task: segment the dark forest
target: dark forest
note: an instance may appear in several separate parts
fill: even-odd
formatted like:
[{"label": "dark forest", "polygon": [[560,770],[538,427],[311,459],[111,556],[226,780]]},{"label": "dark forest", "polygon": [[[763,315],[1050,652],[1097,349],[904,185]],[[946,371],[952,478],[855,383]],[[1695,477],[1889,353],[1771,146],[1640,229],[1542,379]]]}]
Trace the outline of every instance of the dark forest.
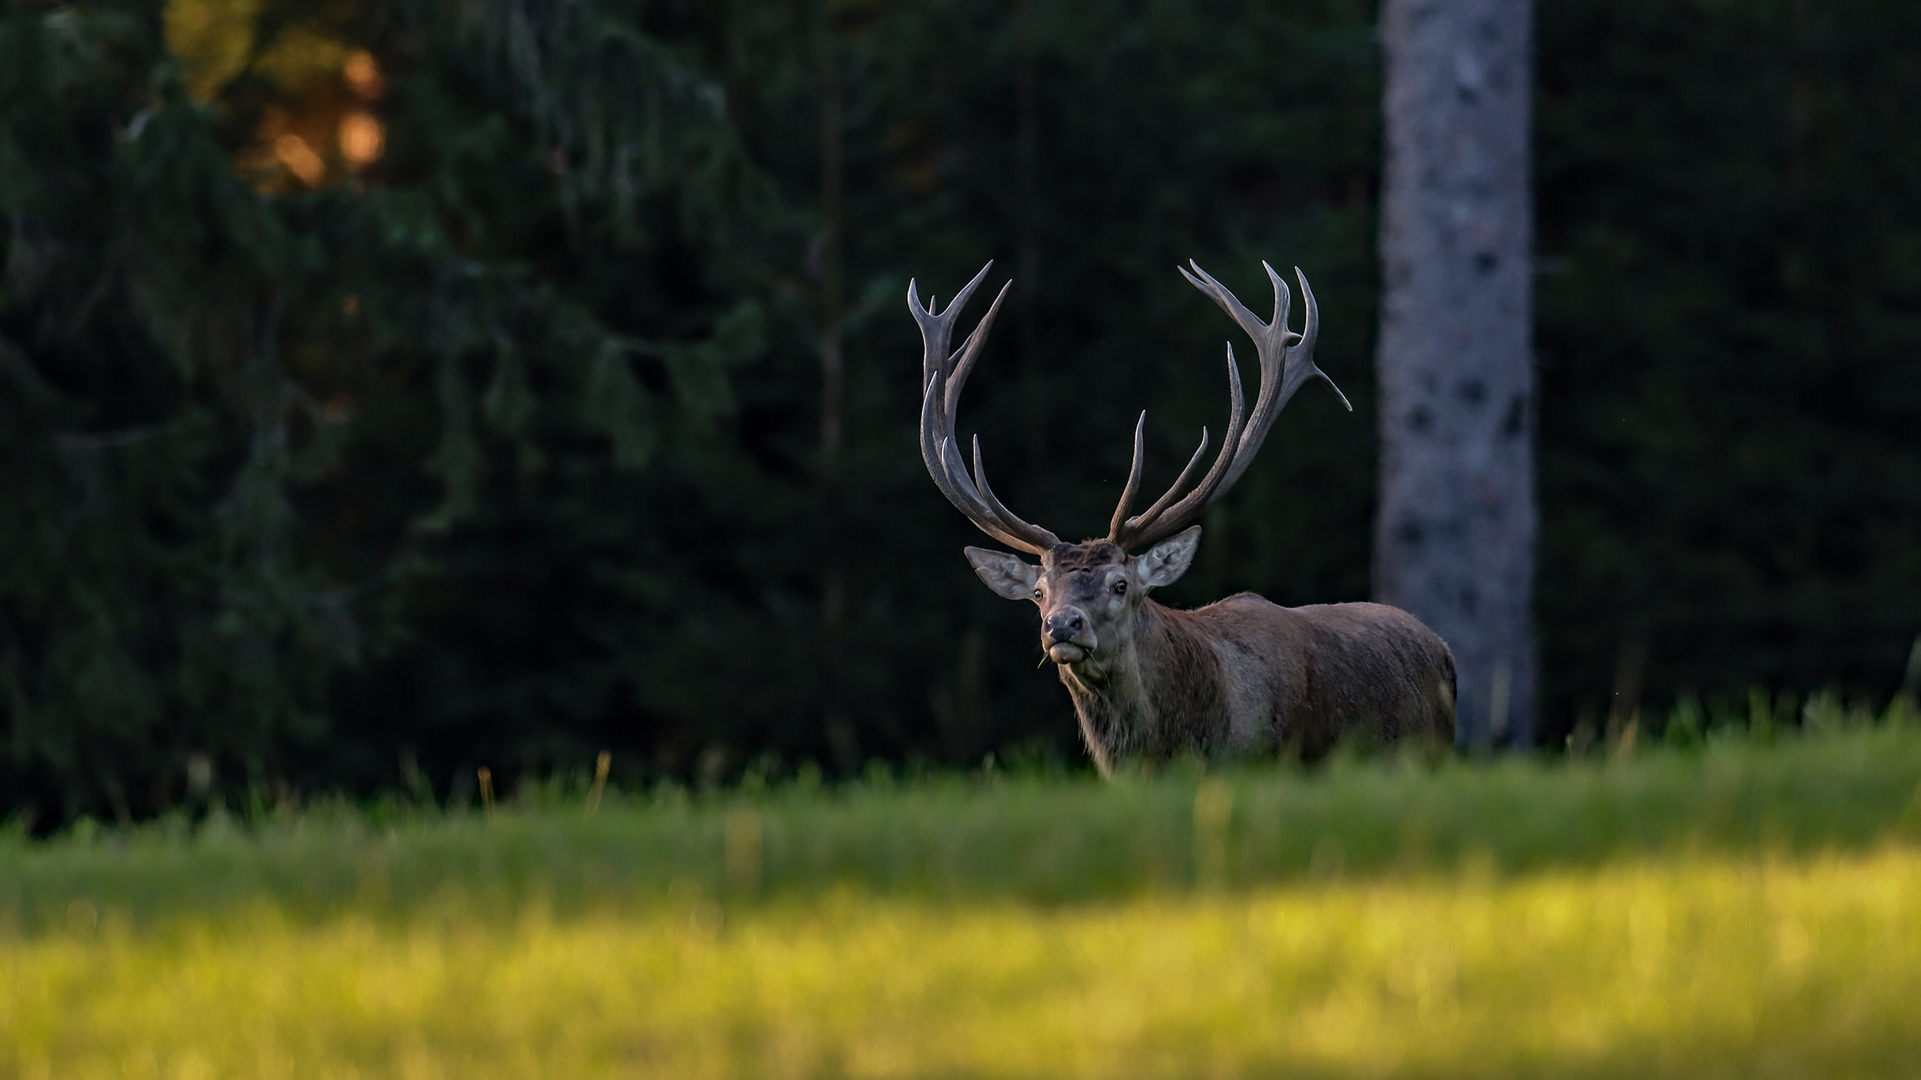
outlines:
[{"label": "dark forest", "polygon": [[[1321,302],[1320,362],[1356,406],[1303,392],[1227,502],[1210,510],[1198,565],[1167,597],[1186,605],[1247,588],[1289,605],[1366,598],[1376,470],[1374,400],[1381,77],[1372,3],[1316,0],[1277,5],[1152,0],[731,3],[469,0],[20,3],[0,8],[0,461],[0,815],[138,817],[208,796],[397,789],[467,799],[476,766],[515,779],[586,768],[609,749],[616,780],[714,783],[800,768],[976,767],[986,754],[1082,762],[1068,700],[1040,659],[1029,611],[988,594],[960,556],[978,536],[929,483],[917,446],[919,339],[904,302],[909,278],[945,300],[988,261],[1015,285],[960,417],[982,440],[1001,496],[1067,532],[1099,534],[1125,475],[1135,414],[1149,405],[1148,487],[1162,488],[1225,408],[1218,353],[1232,327],[1172,269],[1192,257],[1246,298],[1262,295],[1261,260],[1306,271]],[[1921,7],[1894,0],[1542,0],[1535,64],[1541,742],[1642,712],[1654,731],[1678,700],[1712,716],[1794,706],[1818,690],[1883,702],[1915,673],[1921,586]]]}]

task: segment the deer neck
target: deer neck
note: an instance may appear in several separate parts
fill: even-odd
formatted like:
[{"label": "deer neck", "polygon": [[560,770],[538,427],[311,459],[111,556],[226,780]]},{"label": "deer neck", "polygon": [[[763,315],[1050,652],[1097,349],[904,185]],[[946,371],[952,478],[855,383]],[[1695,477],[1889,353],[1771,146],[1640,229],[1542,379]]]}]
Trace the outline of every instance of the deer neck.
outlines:
[{"label": "deer neck", "polygon": [[1102,775],[1109,775],[1120,762],[1145,753],[1162,753],[1166,693],[1160,691],[1161,683],[1177,674],[1167,669],[1174,658],[1170,640],[1180,632],[1168,610],[1149,599],[1135,613],[1123,643],[1110,651],[1105,650],[1080,663],[1060,666],[1060,677],[1075,704],[1084,739]]}]

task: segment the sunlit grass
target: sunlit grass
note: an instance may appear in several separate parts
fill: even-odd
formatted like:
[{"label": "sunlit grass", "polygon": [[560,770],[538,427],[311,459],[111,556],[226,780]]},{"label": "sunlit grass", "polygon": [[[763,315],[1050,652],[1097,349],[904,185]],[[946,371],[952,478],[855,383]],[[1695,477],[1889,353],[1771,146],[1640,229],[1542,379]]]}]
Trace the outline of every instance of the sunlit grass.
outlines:
[{"label": "sunlit grass", "polygon": [[1921,1051],[1921,851],[1892,848],[1796,861],[1689,857],[1505,879],[1471,868],[1444,879],[1311,882],[1222,896],[1195,895],[1044,908],[999,901],[960,906],[841,890],[808,900],[727,909],[695,899],[558,917],[536,904],[506,922],[475,916],[453,901],[398,923],[349,910],[308,925],[261,907],[219,922],[191,918],[145,934],[109,922],[11,941],[0,955],[0,1044],[16,1048],[0,1074],[21,1076],[492,1077],[1117,1076],[1912,1076]]},{"label": "sunlit grass", "polygon": [[594,816],[565,792],[493,813],[327,809],[108,833],[84,830],[48,843],[0,842],[0,1077],[1096,1077],[1915,1076],[1921,1047],[1921,730],[1884,725],[1770,744],[1741,741],[1590,763],[1347,764],[1312,774],[1270,770],[1207,776],[1189,770],[1119,785],[1043,776],[784,788],[712,797],[610,794]]}]

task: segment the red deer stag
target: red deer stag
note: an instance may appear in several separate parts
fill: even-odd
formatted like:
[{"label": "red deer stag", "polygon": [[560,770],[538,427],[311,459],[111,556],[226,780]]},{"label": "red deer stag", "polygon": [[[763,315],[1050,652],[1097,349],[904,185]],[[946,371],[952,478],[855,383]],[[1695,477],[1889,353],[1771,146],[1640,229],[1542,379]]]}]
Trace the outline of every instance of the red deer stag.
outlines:
[{"label": "red deer stag", "polygon": [[1455,670],[1450,650],[1434,632],[1403,610],[1368,602],[1285,608],[1244,592],[1193,611],[1172,610],[1147,598],[1151,589],[1175,582],[1192,562],[1201,530],[1194,522],[1242,476],[1287,400],[1310,378],[1333,382],[1312,362],[1319,313],[1304,276],[1299,277],[1306,316],[1300,334],[1288,329],[1290,289],[1264,262],[1276,294],[1273,321],[1264,323],[1195,263],[1181,274],[1225,310],[1256,344],[1261,381],[1252,415],[1247,416],[1231,343],[1227,353],[1231,408],[1225,440],[1207,473],[1181,497],[1203,462],[1208,435],[1168,491],[1138,515],[1128,516],[1141,482],[1145,412],[1136,425],[1131,470],[1106,538],[1071,544],[1011,513],[987,484],[976,436],[971,479],[953,434],[959,397],[1005,297],[1006,286],[958,352],[948,353],[955,318],[988,271],[990,262],[941,313],[922,305],[912,282],[907,294],[924,342],[921,446],[925,463],[940,491],[980,529],[1003,544],[1040,557],[1038,566],[1003,552],[968,546],[965,553],[979,577],[1001,597],[1034,601],[1042,616],[1042,645],[1074,701],[1085,742],[1104,776],[1123,762],[1188,753],[1226,757],[1291,747],[1312,758],[1348,738],[1376,744],[1416,738],[1450,745],[1455,729]]}]

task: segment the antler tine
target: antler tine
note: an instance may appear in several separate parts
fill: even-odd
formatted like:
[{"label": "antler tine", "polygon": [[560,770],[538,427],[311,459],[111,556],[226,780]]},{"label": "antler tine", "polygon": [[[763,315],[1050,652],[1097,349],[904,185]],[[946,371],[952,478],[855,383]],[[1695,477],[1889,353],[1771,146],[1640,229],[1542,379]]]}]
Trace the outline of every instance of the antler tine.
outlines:
[{"label": "antler tine", "polygon": [[[947,499],[981,530],[1004,544],[1023,550],[1031,550],[998,520],[991,509],[974,492],[971,485],[956,482],[948,460],[952,452],[950,438],[939,433],[937,404],[940,376],[938,372],[931,381],[923,401],[921,436],[924,463],[937,487]],[[963,467],[960,472],[963,479],[966,473]]]},{"label": "antler tine", "polygon": [[1041,554],[1060,543],[1058,536],[1043,528],[1027,523],[1009,511],[994,494],[986,479],[981,453],[979,437],[975,435],[972,442],[974,469],[974,481],[979,494],[996,516],[1014,532],[1038,543],[1032,553]]},{"label": "antler tine", "polygon": [[1264,322],[1234,296],[1232,292],[1198,265],[1196,261],[1190,259],[1191,273],[1187,267],[1176,267],[1177,271],[1191,284],[1214,300],[1256,343],[1258,352],[1265,353],[1260,347],[1266,344],[1272,327],[1278,326],[1285,331],[1289,299],[1285,285],[1274,273],[1267,263],[1263,263],[1276,287],[1275,318],[1270,322]]},{"label": "antler tine", "polygon": [[1318,337],[1318,307],[1303,273],[1296,268],[1305,310],[1303,331],[1297,334],[1287,328],[1292,296],[1284,280],[1267,262],[1261,263],[1274,289],[1274,311],[1271,321],[1262,320],[1192,259],[1189,266],[1178,268],[1186,280],[1211,298],[1254,340],[1262,377],[1254,408],[1242,426],[1238,376],[1229,346],[1229,363],[1235,394],[1234,416],[1219,458],[1202,483],[1171,507],[1163,506],[1186,481],[1194,462],[1158,504],[1114,532],[1116,542],[1128,547],[1155,541],[1180,530],[1201,514],[1211,502],[1232,487],[1248,467],[1281,410],[1303,383],[1317,376],[1328,382],[1346,408],[1353,408],[1329,377],[1313,363],[1312,353]]},{"label": "antler tine", "polygon": [[1177,502],[1173,501],[1192,476],[1207,447],[1207,433],[1204,428],[1201,444],[1173,485],[1146,511],[1125,523],[1123,529],[1112,538],[1124,549],[1172,534],[1201,512],[1221,486],[1224,478],[1233,465],[1235,450],[1244,429],[1245,405],[1242,385],[1230,343],[1227,347],[1227,364],[1230,386],[1230,418],[1220,451],[1205,478]]},{"label": "antler tine", "polygon": [[910,281],[908,296],[910,308],[922,332],[924,393],[920,429],[923,460],[933,480],[948,500],[982,531],[1010,547],[1040,555],[1059,543],[1057,535],[1026,522],[1008,511],[987,486],[979,460],[978,439],[975,448],[975,477],[970,479],[965,465],[953,443],[959,393],[978,358],[994,320],[1009,290],[1005,285],[987,314],[956,353],[948,353],[954,323],[962,308],[992,266],[991,260],[952,300],[945,311],[936,313],[934,301],[921,305],[916,282]]},{"label": "antler tine", "polygon": [[1116,530],[1112,538],[1123,547],[1131,546],[1131,542],[1123,542],[1122,538],[1130,534],[1139,534],[1143,527],[1150,524],[1159,518],[1196,473],[1209,445],[1209,430],[1203,427],[1200,441],[1194,453],[1175,481],[1160,498],[1145,511],[1127,522],[1128,534]]},{"label": "antler tine", "polygon": [[[945,393],[945,416],[947,427],[950,431],[954,428],[960,393],[982,351],[986,339],[1006,297],[1011,289],[1011,279],[1000,290],[986,315],[970,334],[952,360]],[[971,287],[962,294],[963,298],[972,292]]]},{"label": "antler tine", "polygon": [[1290,375],[1293,380],[1291,387],[1284,388],[1282,404],[1302,385],[1311,378],[1318,377],[1327,383],[1348,411],[1353,411],[1353,407],[1344,394],[1328,375],[1313,362],[1313,350],[1317,342],[1320,322],[1317,303],[1303,274],[1297,266],[1295,270],[1301,290],[1305,307],[1304,328],[1288,351],[1289,372],[1299,371],[1299,375]]},{"label": "antler tine", "polygon": [[923,381],[931,376],[936,369],[945,374],[952,370],[951,358],[948,352],[953,324],[962,308],[994,264],[991,259],[949,304],[945,312],[936,314],[937,297],[932,297],[924,308],[919,299],[916,280],[910,279],[908,294],[910,309],[921,329],[924,343]]},{"label": "antler tine", "polygon": [[1124,522],[1139,488],[1144,458],[1144,427],[1146,411],[1142,410],[1134,433],[1132,461],[1128,478],[1110,524],[1110,538],[1119,536]]},{"label": "antler tine", "polygon": [[[1286,283],[1265,261],[1263,265],[1276,289],[1276,320],[1261,351],[1263,385],[1257,399],[1255,410],[1236,455],[1236,463],[1223,484],[1223,489],[1232,485],[1247,468],[1282,410],[1300,388],[1312,378],[1319,377],[1331,387],[1345,408],[1352,412],[1351,403],[1327,375],[1313,363],[1312,353],[1318,338],[1319,322],[1318,306],[1302,271],[1295,269],[1302,292],[1304,312],[1303,330],[1298,336],[1286,330],[1285,321],[1288,308]],[[1290,345],[1284,343],[1290,336],[1297,340]]]}]

